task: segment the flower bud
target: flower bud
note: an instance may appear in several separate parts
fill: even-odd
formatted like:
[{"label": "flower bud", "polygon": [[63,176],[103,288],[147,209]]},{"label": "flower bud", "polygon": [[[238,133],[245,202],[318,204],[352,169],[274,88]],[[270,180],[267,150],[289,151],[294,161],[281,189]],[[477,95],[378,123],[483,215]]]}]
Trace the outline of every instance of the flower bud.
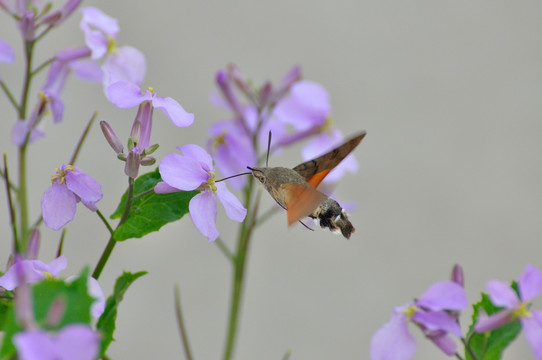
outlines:
[{"label": "flower bud", "polygon": [[51,306],[47,315],[47,325],[53,327],[58,325],[62,319],[63,316],[66,308],[65,301],[63,298],[59,297],[54,300],[54,301]]},{"label": "flower bud", "polygon": [[140,158],[139,154],[135,151],[130,151],[128,154],[125,167],[125,174],[131,178],[133,178],[133,179],[137,178],[139,166],[140,164]]},{"label": "flower bud", "polygon": [[31,234],[29,240],[26,255],[26,259],[33,260],[37,259],[37,257],[39,252],[40,242],[40,234],[38,229],[34,229]]},{"label": "flower bud", "polygon": [[114,131],[109,124],[105,121],[101,121],[100,126],[105,137],[107,141],[114,151],[118,154],[122,153],[123,152],[123,148],[122,144],[120,140]]},{"label": "flower bud", "polygon": [[144,153],[147,155],[149,155],[153,153],[159,148],[159,144],[155,144],[148,147],[144,150]]},{"label": "flower bud", "polygon": [[156,163],[156,159],[153,157],[148,156],[141,159],[140,164],[143,166],[150,166]]},{"label": "flower bud", "polygon": [[451,278],[452,281],[458,284],[462,287],[464,287],[464,275],[462,267],[460,265],[456,264],[453,268]]}]

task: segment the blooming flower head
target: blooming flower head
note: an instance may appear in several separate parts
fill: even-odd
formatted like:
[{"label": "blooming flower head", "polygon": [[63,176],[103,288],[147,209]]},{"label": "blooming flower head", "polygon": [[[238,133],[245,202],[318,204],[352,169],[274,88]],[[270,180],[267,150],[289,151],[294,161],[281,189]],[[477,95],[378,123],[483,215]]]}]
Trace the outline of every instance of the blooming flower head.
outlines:
[{"label": "blooming flower head", "polygon": [[14,52],[10,45],[6,42],[4,40],[0,39],[0,62],[13,63],[15,56]]},{"label": "blooming flower head", "polygon": [[505,308],[503,310],[486,317],[479,318],[475,326],[475,332],[482,333],[498,328],[518,319],[519,319],[528,341],[537,359],[542,359],[542,311],[530,310],[530,306],[533,299],[542,293],[542,273],[532,265],[528,265],[520,277],[518,283],[518,295],[510,285],[500,281],[494,280],[488,282],[487,286],[489,297],[494,305]]},{"label": "blooming flower head", "polygon": [[217,199],[222,203],[228,217],[235,221],[242,222],[246,215],[246,210],[235,196],[227,189],[225,183],[215,182],[215,175],[211,157],[204,149],[197,145],[190,144],[176,148],[184,154],[182,155],[176,153],[165,156],[158,167],[163,181],[155,186],[155,192],[162,193],[197,190],[202,191],[192,198],[189,204],[190,215],[195,226],[210,241],[215,241],[219,234],[216,227]]},{"label": "blooming flower head", "polygon": [[13,338],[13,342],[18,351],[19,358],[22,360],[94,360],[98,354],[100,347],[100,338],[99,334],[86,325],[78,324],[71,324],[64,327],[55,333],[39,329],[30,329],[17,334]]},{"label": "blooming flower head", "polygon": [[424,334],[447,355],[454,355],[456,344],[448,334],[452,334],[461,338],[461,330],[453,313],[463,309],[468,305],[464,289],[457,283],[453,281],[447,281],[434,284],[417,300],[409,304],[395,308],[391,320],[376,332],[372,339],[370,352],[372,360],[407,360],[413,357],[417,347],[414,339],[408,330],[408,322],[411,322],[421,328]]},{"label": "blooming flower head", "polygon": [[116,36],[119,30],[119,26],[117,20],[111,17],[94,7],[88,7],[81,9],[83,16],[80,27],[85,36],[85,42],[90,52],[90,56],[94,61],[105,57],[105,60],[99,71],[95,63],[87,61],[80,61],[72,67],[77,68],[77,73],[82,74],[81,78],[88,81],[95,81],[102,82],[105,90],[111,84],[117,81],[122,80],[139,85],[143,82],[146,70],[146,61],[144,55],[138,50],[130,46],[126,46],[118,47],[116,43]]},{"label": "blooming flower head", "polygon": [[63,164],[56,172],[52,179],[52,185],[44,193],[41,200],[41,204],[42,214],[45,225],[54,230],[59,230],[74,218],[77,202],[81,201],[86,207],[93,211],[97,209],[95,204],[102,198],[101,185],[92,177],[84,173],[78,168],[71,165],[67,165]]},{"label": "blooming flower head", "polygon": [[183,107],[176,101],[169,97],[161,97],[156,95],[153,88],[149,88],[144,92],[142,93],[136,84],[124,81],[117,81],[109,86],[106,91],[107,97],[112,103],[121,108],[127,108],[142,104],[143,102],[147,101],[151,102],[153,107],[159,109],[172,120],[175,125],[179,127],[186,127],[191,125],[194,120],[194,115],[185,111]]},{"label": "blooming flower head", "polygon": [[47,278],[56,278],[60,272],[65,269],[67,265],[67,259],[62,255],[47,264],[39,260],[21,259],[15,262],[4,275],[0,277],[0,286],[8,290],[13,290],[23,284],[37,282]]}]

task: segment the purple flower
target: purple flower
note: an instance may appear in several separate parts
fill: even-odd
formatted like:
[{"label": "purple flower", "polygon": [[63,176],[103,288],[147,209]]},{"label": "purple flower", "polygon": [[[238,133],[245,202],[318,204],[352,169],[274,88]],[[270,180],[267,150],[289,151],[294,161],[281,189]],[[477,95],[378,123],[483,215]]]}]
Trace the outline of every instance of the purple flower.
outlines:
[{"label": "purple flower", "polygon": [[74,218],[77,202],[81,201],[86,207],[93,211],[97,209],[95,204],[102,198],[101,186],[95,179],[88,175],[83,173],[79,168],[69,165],[63,164],[56,172],[52,179],[52,186],[45,191],[42,197],[41,202],[42,213],[45,225],[54,230],[59,230]]},{"label": "purple flower", "polygon": [[412,322],[422,329],[424,334],[447,355],[454,355],[456,344],[447,334],[451,334],[461,338],[461,330],[453,314],[448,313],[462,310],[468,305],[464,289],[458,284],[452,281],[438,282],[431,286],[418,300],[395,309],[390,321],[377,331],[372,339],[370,352],[372,360],[407,360],[413,357],[416,350],[416,342],[408,330],[408,322]]},{"label": "purple flower", "polygon": [[92,52],[91,59],[98,59],[106,55],[112,42],[116,38],[119,28],[117,20],[107,15],[100,10],[94,7],[87,7],[80,10],[83,15],[80,25],[80,27],[85,36],[85,43]]},{"label": "purple flower", "polygon": [[495,280],[488,282],[487,286],[489,297],[494,305],[506,308],[504,310],[486,317],[479,318],[475,326],[475,332],[482,333],[498,328],[518,319],[519,319],[528,341],[537,359],[542,359],[542,311],[529,310],[530,306],[533,299],[542,293],[542,274],[538,269],[531,265],[527,265],[518,282],[518,295],[511,286],[503,282]]},{"label": "purple flower", "polygon": [[331,112],[331,107],[327,90],[322,85],[308,81],[299,81],[291,86],[289,96],[285,97],[278,102],[273,113],[279,120],[291,125],[299,131],[304,131],[316,126],[320,127],[325,124]]},{"label": "purple flower", "polygon": [[0,62],[12,63],[15,59],[15,55],[13,50],[8,43],[1,39],[0,40]]},{"label": "purple flower", "polygon": [[141,165],[146,166],[155,164],[155,159],[149,155],[153,153],[159,146],[156,144],[149,147],[152,124],[152,117],[153,109],[150,102],[146,101],[139,105],[138,112],[134,121],[128,145],[128,155],[124,154],[122,143],[116,134],[107,122],[101,120],[100,124],[107,141],[116,153],[119,159],[126,162],[125,170],[125,174],[132,178],[137,178],[139,167]]},{"label": "purple flower", "polygon": [[0,286],[8,290],[12,290],[23,284],[20,282],[31,283],[40,281],[47,278],[56,278],[60,272],[65,269],[67,265],[67,260],[62,254],[61,256],[52,261],[47,264],[39,260],[22,260],[16,261],[0,279]]},{"label": "purple flower", "polygon": [[[221,121],[216,123],[209,128],[209,132],[212,137],[208,142],[208,146],[220,171],[227,176],[245,172],[247,166],[255,166],[257,159],[252,140],[245,130],[239,122],[225,121]],[[246,177],[238,177],[230,179],[229,183],[238,190],[242,188],[246,182]]]},{"label": "purple flower", "polygon": [[21,360],[92,360],[97,357],[100,347],[100,335],[86,325],[78,324],[71,324],[64,327],[56,334],[39,329],[32,329],[16,334],[13,338],[13,342],[18,351],[18,354]]},{"label": "purple flower", "polygon": [[101,76],[98,72],[96,66],[88,62],[80,62],[76,67],[81,78],[92,81],[101,80],[106,90],[110,85],[118,81],[124,81],[135,84],[139,86],[143,81],[146,70],[146,61],[144,55],[138,50],[129,46],[117,47],[116,42],[116,36],[119,30],[119,27],[116,19],[110,17],[97,8],[92,7],[88,7],[81,10],[83,17],[80,27],[84,34],[86,43],[91,52],[91,59],[96,60],[108,56],[101,68]]},{"label": "purple flower", "polygon": [[194,115],[185,111],[179,103],[170,97],[163,97],[157,96],[152,88],[148,88],[144,93],[141,92],[138,86],[132,83],[124,81],[119,81],[110,85],[106,91],[108,99],[119,108],[127,108],[135,106],[147,101],[152,102],[153,107],[159,109],[172,120],[175,125],[179,127],[186,127],[191,125],[194,119]]},{"label": "purple flower", "polygon": [[216,197],[222,204],[229,218],[239,222],[243,221],[246,215],[246,210],[239,201],[226,187],[225,183],[216,183],[214,170],[212,164],[212,157],[198,145],[189,144],[176,148],[184,154],[181,155],[175,153],[165,156],[158,167],[163,181],[155,186],[155,192],[160,193],[197,190],[202,191],[192,198],[189,204],[189,211],[193,222],[197,229],[210,241],[214,241],[219,235],[216,225],[217,205]]}]

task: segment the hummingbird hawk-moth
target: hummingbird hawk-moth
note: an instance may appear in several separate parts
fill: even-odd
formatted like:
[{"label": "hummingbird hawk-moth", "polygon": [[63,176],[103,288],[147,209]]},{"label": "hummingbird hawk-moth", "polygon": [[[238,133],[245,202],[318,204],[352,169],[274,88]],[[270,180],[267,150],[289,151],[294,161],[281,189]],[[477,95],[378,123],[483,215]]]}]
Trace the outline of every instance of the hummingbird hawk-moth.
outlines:
[{"label": "hummingbird hawk-moth", "polygon": [[288,224],[291,225],[306,216],[310,217],[323,228],[328,228],[333,232],[342,234],[348,240],[355,229],[349,220],[345,211],[337,202],[316,189],[320,183],[332,169],[336,167],[361,141],[367,133],[363,131],[336,148],[321,156],[298,165],[292,169],[281,167],[262,167],[248,168],[256,179],[260,181],[276,202],[287,211]]}]

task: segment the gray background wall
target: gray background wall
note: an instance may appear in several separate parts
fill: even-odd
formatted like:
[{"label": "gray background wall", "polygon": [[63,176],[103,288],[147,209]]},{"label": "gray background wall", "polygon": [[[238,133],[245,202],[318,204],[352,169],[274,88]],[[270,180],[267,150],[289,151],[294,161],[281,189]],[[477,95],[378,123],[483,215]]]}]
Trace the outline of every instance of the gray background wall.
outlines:
[{"label": "gray background wall", "polygon": [[[336,191],[337,197],[357,202],[359,209],[350,215],[358,230],[349,242],[323,231],[309,232],[299,226],[288,231],[284,213],[274,217],[258,231],[251,248],[237,355],[237,359],[280,359],[288,348],[293,350],[291,359],[367,359],[370,337],[389,317],[393,307],[420,295],[431,283],[447,278],[454,263],[462,264],[466,274],[466,289],[472,303],[491,278],[510,280],[518,277],[528,262],[542,268],[542,163],[541,159],[542,3],[538,1],[429,1],[425,0],[303,1],[101,1],[85,1],[120,20],[119,44],[132,44],[146,54],[148,65],[146,85],[178,100],[197,117],[192,128],[178,129],[160,113],[156,113],[152,139],[161,145],[157,156],[161,158],[182,143],[205,144],[207,127],[227,114],[209,104],[215,70],[235,61],[256,84],[268,78],[276,81],[294,64],[302,65],[305,78],[321,83],[330,91],[335,123],[346,135],[365,128],[369,134],[355,153],[362,166],[358,174],[345,177]],[[130,289],[119,312],[118,327],[109,355],[114,359],[182,358],[172,299],[173,283],[179,283],[191,342],[196,359],[217,359],[222,352],[229,302],[230,266],[214,244],[208,244],[187,218],[147,237],[118,244],[100,280],[105,292],[110,293],[115,279],[123,270],[150,272]],[[66,112],[63,124],[46,123],[47,138],[30,146],[33,218],[39,216],[39,199],[56,167],[68,159],[84,124],[95,109],[124,137],[128,134],[136,110],[119,110],[106,101],[99,87],[70,79],[65,92]],[[103,182],[104,198],[98,206],[105,214],[111,213],[126,185],[121,165],[95,126],[77,165]],[[107,241],[107,232],[96,216],[80,206],[75,220],[68,228],[65,252],[70,262],[65,276],[78,272],[83,264],[94,266]],[[77,14],[38,46],[38,59],[45,59],[59,49],[84,43]],[[16,152],[8,137],[16,115],[2,96],[1,101],[0,143],[14,165]],[[0,74],[19,94],[21,64],[0,64]],[[11,20],[1,14],[0,37],[10,42],[20,55],[20,42]],[[52,260],[59,234],[44,228],[41,259]],[[507,359],[533,358],[523,336],[508,350]],[[219,211],[219,230],[232,247],[237,227]],[[444,358],[437,348],[420,338],[417,359]],[[6,206],[0,206],[4,241],[0,245],[0,253],[5,260],[10,249]],[[297,147],[270,161],[292,167],[302,160]],[[273,200],[265,198],[264,205],[271,206]]]}]

